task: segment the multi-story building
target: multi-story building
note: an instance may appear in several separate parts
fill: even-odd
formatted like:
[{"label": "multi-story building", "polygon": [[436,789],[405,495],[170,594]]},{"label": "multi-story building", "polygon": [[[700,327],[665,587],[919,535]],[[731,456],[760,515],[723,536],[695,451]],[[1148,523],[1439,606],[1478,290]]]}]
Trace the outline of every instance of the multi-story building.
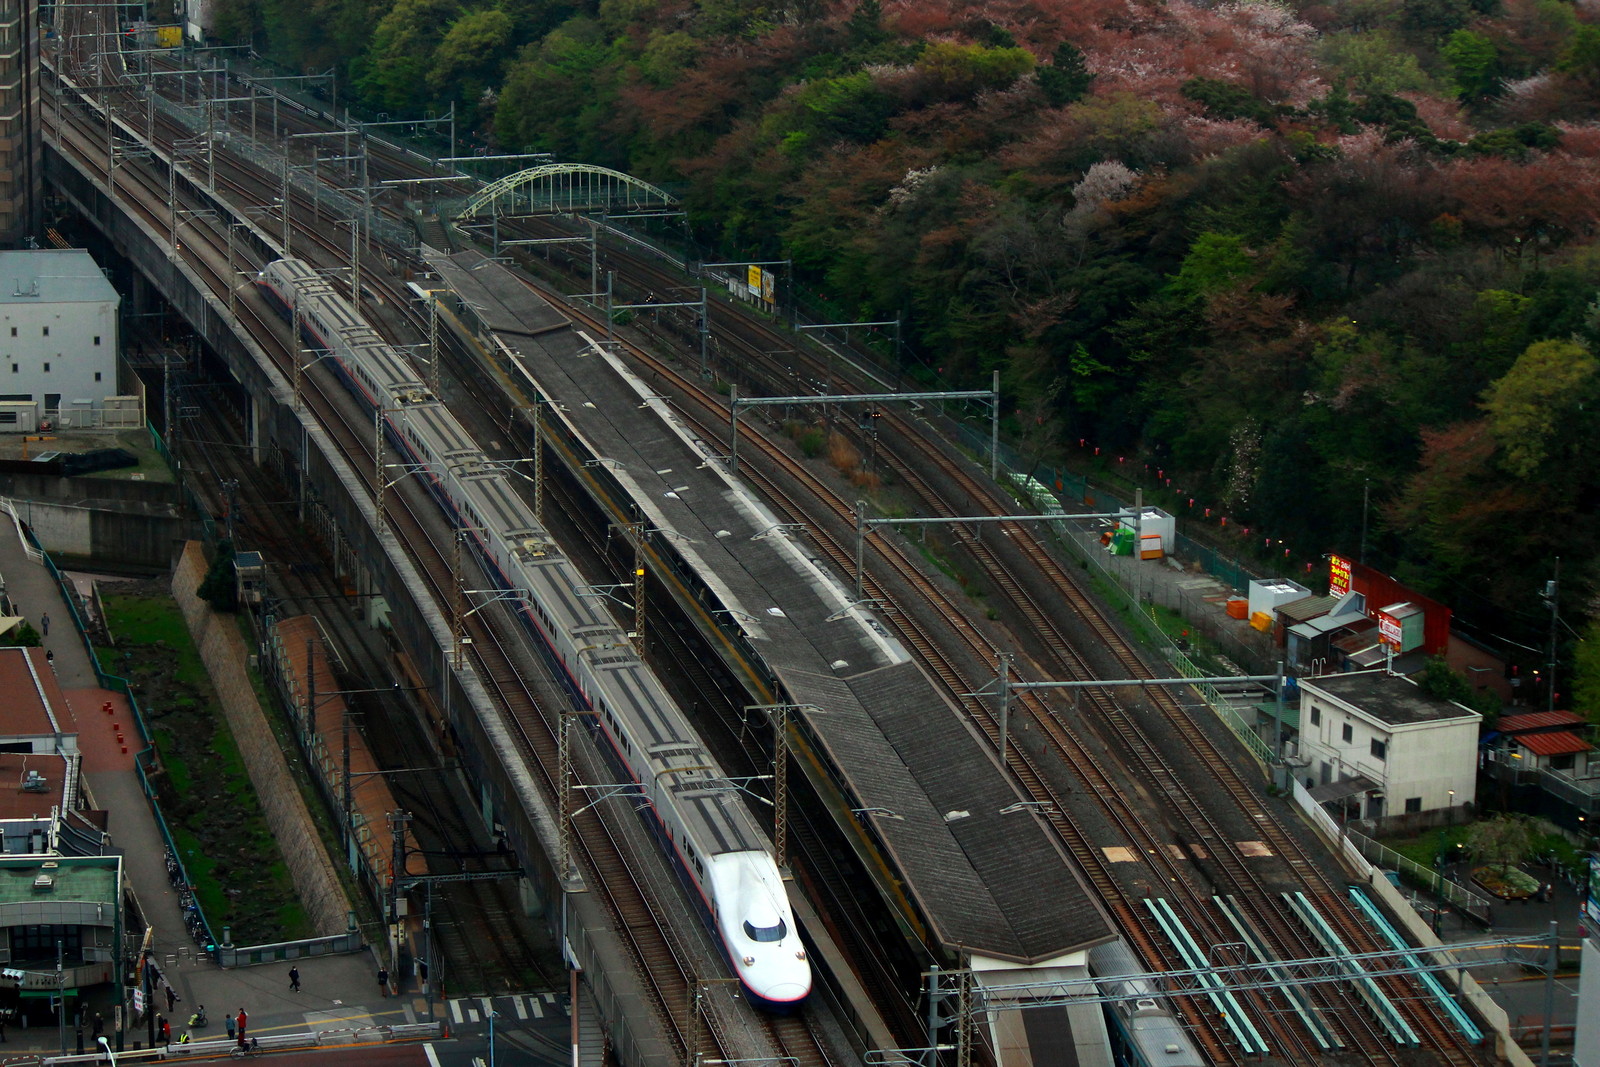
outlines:
[{"label": "multi-story building", "polygon": [[1357,816],[1372,819],[1389,814],[1416,813],[1470,804],[1474,800],[1480,714],[1454,702],[1430,697],[1412,681],[1380,669],[1301,679],[1299,754],[1303,765],[1297,776],[1310,788],[1344,782],[1351,785],[1338,796],[1363,796],[1366,803]]},{"label": "multi-story building", "polygon": [[92,426],[107,397],[117,395],[118,314],[120,298],[86,251],[54,250],[0,251],[0,432],[28,431],[40,427]]},{"label": "multi-story building", "polygon": [[42,221],[42,135],[40,124],[38,6],[35,0],[0,0],[0,247],[18,248],[40,232]]}]

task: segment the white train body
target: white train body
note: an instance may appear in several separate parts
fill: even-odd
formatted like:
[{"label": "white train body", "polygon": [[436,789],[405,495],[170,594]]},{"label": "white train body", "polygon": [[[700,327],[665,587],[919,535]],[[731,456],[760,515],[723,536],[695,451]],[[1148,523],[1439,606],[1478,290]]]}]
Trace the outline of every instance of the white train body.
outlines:
[{"label": "white train body", "polygon": [[557,552],[511,484],[507,469],[488,460],[457,420],[423,383],[402,353],[384,343],[307,263],[281,259],[266,266],[256,284],[297,320],[307,341],[330,352],[350,390],[385,417],[390,439],[426,472],[432,491],[457,525],[469,531],[492,578],[504,588],[528,591],[518,609],[576,702],[584,710],[649,803],[665,845],[698,894],[709,921],[749,998],[778,1011],[796,1007],[811,991],[811,969],[766,838],[681,712],[595,597],[578,595],[587,583],[568,559]]}]

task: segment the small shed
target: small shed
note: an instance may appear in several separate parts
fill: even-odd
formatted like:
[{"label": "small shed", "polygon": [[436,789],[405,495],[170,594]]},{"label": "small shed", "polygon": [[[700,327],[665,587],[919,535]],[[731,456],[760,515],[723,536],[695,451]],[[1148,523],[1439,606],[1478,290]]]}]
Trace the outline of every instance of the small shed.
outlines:
[{"label": "small shed", "polygon": [[[1176,528],[1175,517],[1161,509],[1152,507],[1143,507],[1137,514],[1137,522],[1134,509],[1128,508],[1121,511],[1118,519],[1120,528],[1132,531],[1138,528],[1140,558],[1156,558],[1144,555],[1146,551],[1157,549],[1164,554],[1171,554],[1175,548]],[[1157,535],[1160,539],[1158,544],[1150,539]]]}]

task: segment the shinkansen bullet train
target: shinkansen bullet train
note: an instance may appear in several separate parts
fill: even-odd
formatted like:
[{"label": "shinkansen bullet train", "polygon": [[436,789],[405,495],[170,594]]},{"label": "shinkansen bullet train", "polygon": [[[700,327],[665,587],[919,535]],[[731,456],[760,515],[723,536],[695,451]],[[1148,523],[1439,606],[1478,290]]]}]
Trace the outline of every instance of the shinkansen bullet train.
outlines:
[{"label": "shinkansen bullet train", "polygon": [[741,985],[750,999],[772,1010],[793,1009],[810,993],[812,971],[766,839],[681,712],[596,598],[578,595],[586,582],[536,523],[531,509],[513,490],[505,467],[490,462],[454,417],[421,380],[403,354],[383,342],[348,303],[305,262],[286,258],[267,265],[256,283],[280,309],[297,320],[305,342],[328,352],[350,391],[385,420],[389,437],[426,475],[431,491],[459,527],[471,533],[488,573],[505,589],[527,590],[528,600],[516,602],[524,622],[537,636],[580,709],[596,713],[588,717],[648,802],[664,845],[692,885]]}]

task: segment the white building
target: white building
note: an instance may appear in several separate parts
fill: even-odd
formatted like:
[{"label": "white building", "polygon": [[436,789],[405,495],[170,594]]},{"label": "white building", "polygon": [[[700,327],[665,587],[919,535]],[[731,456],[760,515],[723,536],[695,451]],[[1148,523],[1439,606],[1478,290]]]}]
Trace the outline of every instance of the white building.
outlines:
[{"label": "white building", "polygon": [[0,251],[0,432],[32,431],[50,424],[57,427],[94,425],[94,413],[108,397],[117,395],[118,317],[120,298],[86,250],[41,250]]},{"label": "white building", "polygon": [[1328,799],[1360,795],[1367,801],[1359,817],[1375,818],[1390,814],[1413,813],[1469,804],[1474,798],[1480,714],[1454,702],[1429,697],[1411,680],[1376,669],[1300,680],[1300,754],[1305,764],[1297,774],[1316,797],[1321,787],[1347,782],[1347,789],[1330,789]]}]

